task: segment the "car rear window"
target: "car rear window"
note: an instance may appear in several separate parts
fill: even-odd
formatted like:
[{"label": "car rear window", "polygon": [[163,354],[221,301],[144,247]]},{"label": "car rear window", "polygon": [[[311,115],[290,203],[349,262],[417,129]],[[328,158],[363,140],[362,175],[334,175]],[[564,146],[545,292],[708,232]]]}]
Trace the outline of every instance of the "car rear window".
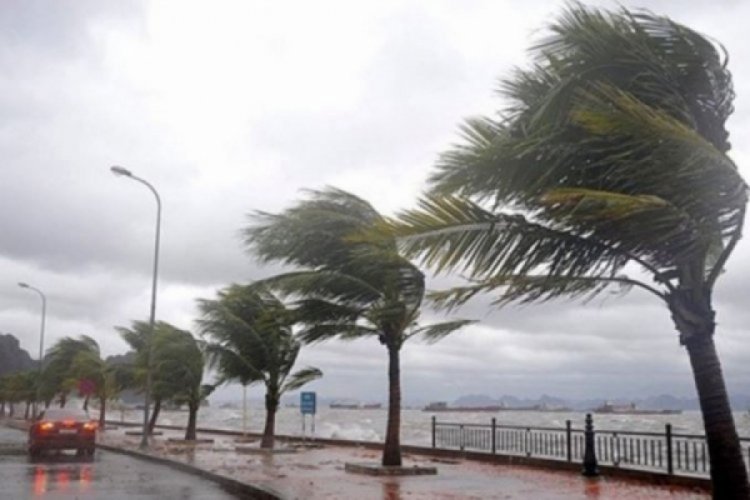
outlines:
[{"label": "car rear window", "polygon": [[72,409],[46,409],[41,417],[46,420],[70,420],[85,421],[90,420],[88,413],[84,410]]}]

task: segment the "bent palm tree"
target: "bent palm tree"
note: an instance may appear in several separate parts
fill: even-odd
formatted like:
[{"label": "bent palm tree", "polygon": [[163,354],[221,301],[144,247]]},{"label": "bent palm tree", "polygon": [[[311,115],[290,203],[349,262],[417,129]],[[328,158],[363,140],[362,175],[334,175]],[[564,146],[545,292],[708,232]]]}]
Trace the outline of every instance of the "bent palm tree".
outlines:
[{"label": "bent palm tree", "polygon": [[261,448],[274,448],[275,418],[282,394],[298,389],[307,383],[322,376],[322,372],[316,368],[310,367],[291,373],[302,345],[292,333],[293,317],[282,301],[266,290],[259,286],[234,284],[219,292],[217,300],[200,300],[198,305],[204,317],[198,321],[203,334],[211,339],[205,346],[210,366],[217,369],[219,377],[217,385],[231,381],[238,381],[244,386],[262,381],[266,388],[265,402],[266,418],[261,444]]},{"label": "bent palm tree", "polygon": [[[730,147],[724,123],[732,111],[733,90],[725,59],[711,42],[689,28],[648,13],[604,12],[573,4],[551,27],[551,35],[535,47],[535,65],[503,82],[502,89],[511,104],[500,119],[478,118],[464,124],[465,143],[444,154],[432,179],[433,190],[417,210],[402,213],[399,221],[386,226],[385,234],[399,236],[405,251],[438,270],[462,270],[474,283],[436,295],[437,302],[448,307],[461,304],[479,292],[499,292],[498,303],[543,301],[557,297],[594,296],[610,286],[639,287],[658,298],[669,310],[690,359],[699,396],[709,448],[715,498],[750,498],[747,476],[713,338],[715,326],[711,292],[742,232],[748,188],[727,153]],[[653,282],[637,279],[649,275]]]},{"label": "bent palm tree", "polygon": [[201,402],[212,392],[210,386],[205,386],[201,384],[203,376],[204,364],[203,354],[199,348],[198,343],[190,332],[178,329],[167,324],[163,324],[157,331],[153,347],[154,371],[157,375],[157,382],[156,393],[168,398],[176,404],[188,404],[188,420],[185,433],[185,440],[196,440],[197,414]]},{"label": "bent palm tree", "polygon": [[103,431],[105,428],[107,401],[115,398],[120,390],[116,378],[115,367],[109,365],[101,358],[98,345],[93,349],[79,352],[73,360],[70,369],[71,374],[78,380],[89,380],[93,385],[91,393],[98,399],[99,409],[99,428]]},{"label": "bent palm tree", "polygon": [[[43,384],[43,399],[48,400],[55,394],[59,395],[61,408],[66,405],[69,393],[77,386],[77,379],[71,371],[74,359],[81,353],[99,352],[99,346],[93,338],[82,334],[79,338],[65,337],[59,340],[47,350],[45,357],[45,364],[42,376]],[[84,401],[84,410],[88,405],[88,395]]]},{"label": "bent palm tree", "polygon": [[373,228],[384,219],[369,203],[347,192],[330,188],[324,191],[312,191],[310,197],[278,215],[258,213],[245,233],[247,247],[264,261],[280,261],[303,269],[264,280],[267,285],[298,299],[296,310],[297,320],[305,326],[300,337],[306,342],[316,342],[336,338],[347,340],[365,337],[375,337],[386,347],[388,354],[389,399],[388,420],[382,460],[383,465],[401,466],[400,431],[401,388],[400,383],[400,349],[408,339],[420,335],[429,340],[435,341],[469,323],[463,319],[421,327],[417,324],[425,291],[423,273],[409,261],[398,254],[394,241],[369,242],[355,240],[357,235]]},{"label": "bent palm tree", "polygon": [[183,331],[166,322],[158,321],[155,325],[152,336],[150,325],[145,321],[133,321],[131,328],[121,327],[115,327],[121,336],[130,346],[136,354],[135,361],[132,371],[132,381],[137,388],[144,389],[146,382],[147,366],[149,358],[148,349],[151,348],[151,379],[152,385],[150,395],[154,403],[152,412],[149,419],[148,428],[149,433],[153,432],[161,410],[162,403],[170,399],[185,389],[185,385],[170,371],[169,364],[164,361],[174,358],[169,346],[172,341],[179,342]]}]

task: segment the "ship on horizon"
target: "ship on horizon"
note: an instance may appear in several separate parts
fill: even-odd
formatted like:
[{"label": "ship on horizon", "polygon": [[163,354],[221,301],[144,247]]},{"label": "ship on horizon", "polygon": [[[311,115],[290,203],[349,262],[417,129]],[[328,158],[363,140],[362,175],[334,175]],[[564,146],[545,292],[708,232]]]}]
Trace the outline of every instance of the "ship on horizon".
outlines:
[{"label": "ship on horizon", "polygon": [[528,406],[511,407],[503,404],[497,405],[473,406],[450,406],[445,402],[433,402],[424,407],[422,411],[445,412],[491,412],[514,411],[527,411],[550,412],[568,412],[573,410],[571,408],[560,406],[554,406],[543,404]]},{"label": "ship on horizon", "polygon": [[362,404],[357,401],[334,401],[329,404],[329,408],[334,409],[344,409],[359,410],[374,409],[378,409],[382,408],[382,403],[366,403]]},{"label": "ship on horizon", "polygon": [[613,404],[609,402],[605,402],[604,404],[591,410],[595,413],[600,414],[636,415],[664,415],[681,414],[682,410],[669,409],[651,410],[637,408],[635,403],[620,405]]}]

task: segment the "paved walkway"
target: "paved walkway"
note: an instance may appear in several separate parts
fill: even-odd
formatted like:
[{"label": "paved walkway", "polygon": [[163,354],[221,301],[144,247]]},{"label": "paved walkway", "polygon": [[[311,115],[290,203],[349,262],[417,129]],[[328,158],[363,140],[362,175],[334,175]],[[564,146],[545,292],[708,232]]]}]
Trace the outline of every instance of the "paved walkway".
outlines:
[{"label": "paved walkway", "polygon": [[[556,499],[709,499],[708,493],[680,487],[658,486],[641,482],[611,478],[587,479],[578,474],[561,471],[548,471],[534,468],[488,464],[462,459],[447,459],[408,454],[404,455],[404,465],[418,464],[438,467],[438,476],[374,477],[344,472],[345,462],[378,462],[380,452],[363,448],[327,446],[315,449],[302,449],[290,454],[245,454],[235,452],[235,437],[203,434],[198,438],[214,438],[214,444],[187,445],[167,443],[167,438],[182,438],[182,432],[165,430],[162,436],[155,437],[149,453],[194,465],[203,469],[272,490],[289,499],[358,499],[417,500]],[[125,436],[123,428],[101,434],[102,443],[136,450],[140,437]]]}]

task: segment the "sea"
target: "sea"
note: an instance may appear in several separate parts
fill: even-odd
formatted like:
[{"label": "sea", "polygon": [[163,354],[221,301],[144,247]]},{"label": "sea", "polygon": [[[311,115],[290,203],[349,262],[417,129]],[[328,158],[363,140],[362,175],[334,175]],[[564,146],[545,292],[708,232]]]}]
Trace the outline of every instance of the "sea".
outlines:
[{"label": "sea", "polygon": [[[298,407],[281,407],[277,413],[276,434],[380,442],[384,440],[388,412],[385,407],[378,409],[339,409],[318,406],[316,416],[305,415],[303,432],[303,418]],[[532,427],[555,427],[564,428],[567,420],[571,421],[573,428],[584,429],[585,412],[502,411],[498,412],[431,412],[418,409],[403,409],[401,413],[401,440],[403,444],[429,446],[431,441],[431,418],[435,415],[437,422],[489,424],[494,416],[498,425],[518,425]],[[673,434],[704,434],[700,411],[685,411],[679,414],[656,415],[593,414],[595,429],[642,432],[665,432],[665,424],[672,424]],[[222,408],[216,407],[202,407],[198,413],[198,427],[243,431],[243,411],[241,407]],[[265,420],[265,410],[259,405],[249,405],[245,430],[249,432],[262,432]],[[162,410],[158,424],[185,426],[188,416],[186,411]],[[110,409],[108,420],[142,421],[143,410],[124,410]],[[734,412],[735,420],[740,437],[750,438],[750,412]]]}]

